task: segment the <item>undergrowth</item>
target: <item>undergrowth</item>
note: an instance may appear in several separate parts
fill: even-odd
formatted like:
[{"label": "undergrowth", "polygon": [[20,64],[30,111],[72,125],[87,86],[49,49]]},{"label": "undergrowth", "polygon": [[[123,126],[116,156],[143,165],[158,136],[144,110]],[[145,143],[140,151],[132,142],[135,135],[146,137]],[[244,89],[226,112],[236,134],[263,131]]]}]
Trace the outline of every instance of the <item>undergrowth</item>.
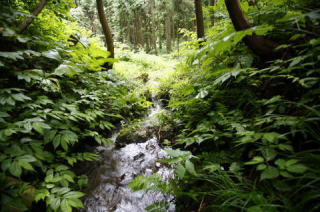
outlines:
[{"label": "undergrowth", "polygon": [[[28,5],[19,5],[8,7],[1,5],[0,22],[0,150],[1,174],[0,172],[1,211],[25,211],[29,210],[42,211],[70,211],[74,208],[83,208],[80,198],[85,195],[81,191],[87,183],[87,176],[77,176],[73,167],[77,162],[98,160],[98,155],[86,151],[86,145],[104,145],[112,142],[108,138],[111,130],[123,119],[132,119],[145,112],[148,105],[145,99],[138,96],[134,92],[130,92],[131,84],[125,79],[120,77],[111,70],[107,71],[102,69],[101,64],[112,61],[108,57],[109,53],[101,45],[99,39],[85,37],[89,33],[71,20],[66,11],[60,12],[57,7],[48,6],[24,35],[17,34],[15,26],[28,15],[20,12]],[[70,40],[71,35],[77,36],[79,40]]]},{"label": "undergrowth", "polygon": [[[176,176],[174,180],[162,187],[164,192],[172,193],[176,196],[177,211],[246,211],[250,212],[275,211],[319,211],[320,137],[320,97],[319,53],[320,47],[319,10],[314,2],[295,1],[290,4],[285,1],[260,1],[256,7],[251,7],[244,0],[242,7],[256,26],[244,31],[235,32],[230,22],[223,18],[210,30],[205,42],[200,45],[197,41],[186,42],[183,51],[187,58],[187,62],[180,64],[176,73],[161,85],[161,90],[170,94],[168,109],[172,112],[162,114],[163,134],[175,132],[176,136],[169,138],[172,148],[167,150],[169,158],[164,161],[176,167]],[[266,36],[281,43],[277,49],[283,56],[270,61],[256,56],[241,42],[242,38],[253,33]],[[150,178],[151,185],[148,185],[148,177],[136,181],[133,185],[143,185],[143,189],[153,188],[156,183],[154,177]],[[219,1],[214,9],[220,11],[221,16],[227,14],[223,1]]]}]

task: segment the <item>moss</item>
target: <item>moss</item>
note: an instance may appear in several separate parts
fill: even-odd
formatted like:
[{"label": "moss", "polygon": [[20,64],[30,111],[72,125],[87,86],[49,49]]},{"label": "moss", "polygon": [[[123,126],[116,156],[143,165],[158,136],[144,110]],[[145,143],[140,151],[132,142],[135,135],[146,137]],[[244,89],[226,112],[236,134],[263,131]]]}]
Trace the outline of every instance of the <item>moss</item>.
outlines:
[{"label": "moss", "polygon": [[119,134],[116,140],[117,145],[119,145],[121,146],[125,144],[134,143],[138,143],[143,142],[150,138],[152,135],[152,131],[149,126],[144,126],[143,121],[145,120],[143,119],[139,119],[135,121],[131,123],[130,123],[126,126],[120,130]]}]

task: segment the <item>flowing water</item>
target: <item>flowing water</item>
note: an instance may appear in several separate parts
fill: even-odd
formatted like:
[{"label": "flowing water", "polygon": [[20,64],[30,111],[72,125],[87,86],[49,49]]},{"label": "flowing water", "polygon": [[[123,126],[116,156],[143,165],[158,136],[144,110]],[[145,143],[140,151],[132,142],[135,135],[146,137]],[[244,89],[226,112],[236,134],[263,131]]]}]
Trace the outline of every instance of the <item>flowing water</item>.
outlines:
[{"label": "flowing water", "polygon": [[[159,192],[151,191],[132,191],[128,186],[128,185],[134,177],[142,175],[147,176],[154,174],[160,175],[163,180],[168,180],[173,177],[173,170],[170,168],[165,166],[158,162],[158,159],[165,158],[167,153],[159,146],[156,136],[153,137],[140,143],[134,143],[128,144],[122,148],[117,149],[113,146],[103,146],[97,147],[96,151],[99,152],[103,159],[101,164],[94,168],[89,175],[89,187],[87,192],[88,194],[85,200],[85,211],[92,212],[143,212],[147,206],[159,201],[173,202],[174,198],[170,195],[166,195]],[[142,123],[144,125],[148,125],[155,120],[155,117],[157,113],[161,112],[161,105],[159,101],[154,101],[154,108],[152,108],[146,122]],[[175,207],[172,202],[167,210],[168,211],[175,211]]]}]

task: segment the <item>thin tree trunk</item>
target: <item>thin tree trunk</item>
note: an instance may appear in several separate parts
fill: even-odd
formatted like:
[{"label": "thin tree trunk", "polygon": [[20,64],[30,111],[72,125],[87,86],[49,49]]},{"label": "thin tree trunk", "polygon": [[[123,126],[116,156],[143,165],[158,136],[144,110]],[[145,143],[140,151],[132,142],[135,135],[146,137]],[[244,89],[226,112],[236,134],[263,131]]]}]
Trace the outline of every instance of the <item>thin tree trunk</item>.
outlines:
[{"label": "thin tree trunk", "polygon": [[135,15],[135,25],[136,33],[137,43],[140,48],[144,48],[144,41],[142,29],[142,21],[140,16],[138,12],[136,12]]},{"label": "thin tree trunk", "polygon": [[152,47],[154,51],[155,54],[157,54],[157,50],[156,39],[157,39],[155,31],[156,25],[156,16],[154,12],[155,10],[156,12],[155,0],[151,0],[151,11],[150,9],[151,17],[151,27],[150,25],[151,31],[151,39]]},{"label": "thin tree trunk", "polygon": [[[214,9],[211,9],[210,12],[210,18],[211,26],[214,26],[215,24],[215,19],[214,15],[215,13]],[[210,5],[211,7],[215,6],[216,2],[216,0],[210,0]]]},{"label": "thin tree trunk", "polygon": [[203,16],[202,5],[202,1],[200,0],[194,0],[195,8],[196,19],[197,31],[197,35],[198,39],[203,39],[205,35],[204,30]]},{"label": "thin tree trunk", "polygon": [[33,22],[34,18],[38,16],[38,15],[43,9],[48,2],[48,0],[41,0],[41,1],[37,6],[37,8],[33,11],[32,16],[33,14],[33,17],[29,17],[21,23],[18,27],[18,32],[21,33]]},{"label": "thin tree trunk", "polygon": [[[268,40],[263,36],[261,36],[253,34],[253,35],[244,37],[244,41],[249,48],[256,54],[263,57],[272,57],[275,52],[274,51],[278,44],[272,41]],[[239,0],[225,0],[225,3],[231,19],[235,28],[237,31],[244,30],[250,28],[250,25],[243,12],[241,9],[240,2]]]},{"label": "thin tree trunk", "polygon": [[[104,8],[102,0],[96,0],[97,5],[97,9],[100,22],[102,27],[106,42],[108,51],[110,52],[110,58],[114,58],[114,47],[112,35],[104,12]],[[109,65],[112,67],[110,64]]]},{"label": "thin tree trunk", "polygon": [[95,14],[93,11],[92,13],[88,12],[87,14],[90,20],[91,24],[91,29],[94,35],[95,33],[96,35],[96,26],[94,22],[96,17],[95,18]]},{"label": "thin tree trunk", "polygon": [[157,20],[158,18],[157,22],[158,28],[158,33],[159,45],[158,43],[159,47],[159,51],[161,52],[162,48],[162,26],[159,14],[157,17],[158,17]]},{"label": "thin tree trunk", "polygon": [[166,34],[166,45],[167,53],[170,53],[172,51],[171,38],[172,40],[171,35],[171,17],[168,15],[166,18],[166,24],[165,22],[166,26],[165,32]]}]

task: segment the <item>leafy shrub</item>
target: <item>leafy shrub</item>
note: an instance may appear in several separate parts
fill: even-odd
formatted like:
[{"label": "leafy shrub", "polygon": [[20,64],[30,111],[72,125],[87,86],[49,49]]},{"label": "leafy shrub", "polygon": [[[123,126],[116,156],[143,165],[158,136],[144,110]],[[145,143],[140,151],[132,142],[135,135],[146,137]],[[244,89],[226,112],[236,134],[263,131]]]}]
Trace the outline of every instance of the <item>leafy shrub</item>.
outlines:
[{"label": "leafy shrub", "polygon": [[[15,18],[10,19],[6,17],[14,17],[18,12],[9,8],[3,7],[1,13],[0,44],[1,42],[0,63],[0,156],[1,170],[0,176],[1,198],[1,211],[25,211],[35,206],[32,202],[45,202],[49,211],[72,211],[72,208],[83,208],[80,198],[85,194],[79,191],[87,184],[86,176],[77,176],[73,167],[77,162],[98,160],[97,154],[85,152],[85,145],[109,144],[108,134],[120,120],[131,117],[145,110],[145,100],[130,93],[126,82],[111,71],[102,71],[101,65],[108,61],[108,52],[99,45],[97,38],[88,39],[80,33],[80,38],[77,44],[68,43],[69,36],[83,30],[70,21],[55,16],[53,12],[47,9],[52,18],[60,20],[55,23],[46,21],[46,14],[38,18],[33,26],[27,30],[32,32],[33,36],[17,34],[14,27],[17,21]],[[57,32],[67,33],[57,38],[49,36]],[[43,30],[47,30],[46,35],[42,34]],[[46,22],[45,28],[42,23]]]},{"label": "leafy shrub", "polygon": [[[199,50],[190,50],[187,64],[180,66],[180,81],[170,86],[171,99],[168,105],[172,112],[162,125],[178,129],[181,133],[171,141],[177,149],[170,153],[171,158],[167,162],[175,165],[177,177],[175,181],[178,210],[225,211],[317,211],[320,206],[317,200],[319,195],[319,156],[320,147],[319,122],[319,93],[320,77],[318,68],[320,64],[319,51],[319,10],[303,10],[297,2],[291,7],[276,7],[274,2],[269,6],[261,5],[258,11],[248,6],[248,11],[259,13],[261,16],[253,15],[254,21],[261,20],[269,25],[261,25],[245,31],[235,32],[223,22],[225,31],[220,31],[219,25],[211,31],[204,46]],[[270,35],[273,39],[286,40],[286,45],[280,45],[277,49],[287,51],[287,55],[282,58],[267,62],[256,57],[240,42],[243,37],[252,33]],[[278,13],[279,20],[269,19]],[[283,5],[287,1],[281,1]]]}]

